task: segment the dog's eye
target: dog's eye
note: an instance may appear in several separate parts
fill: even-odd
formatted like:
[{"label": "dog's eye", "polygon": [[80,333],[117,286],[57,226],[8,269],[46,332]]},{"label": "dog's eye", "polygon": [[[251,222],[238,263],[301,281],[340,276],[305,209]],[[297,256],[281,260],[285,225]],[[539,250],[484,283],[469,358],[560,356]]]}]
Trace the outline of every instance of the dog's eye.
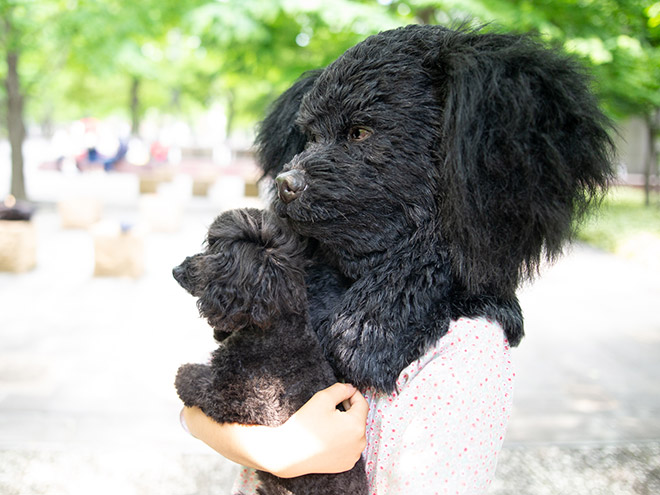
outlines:
[{"label": "dog's eye", "polygon": [[355,126],[350,129],[348,137],[350,141],[358,142],[363,141],[370,137],[374,133],[371,129],[361,126]]}]

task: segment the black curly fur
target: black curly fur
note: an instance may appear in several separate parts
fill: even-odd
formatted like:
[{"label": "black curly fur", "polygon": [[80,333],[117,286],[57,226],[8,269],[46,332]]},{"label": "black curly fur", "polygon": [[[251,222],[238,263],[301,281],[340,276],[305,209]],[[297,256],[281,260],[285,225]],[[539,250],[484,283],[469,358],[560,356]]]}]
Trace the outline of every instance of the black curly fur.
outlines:
[{"label": "black curly fur", "polygon": [[[257,424],[271,426],[281,425],[315,393],[337,381],[330,365],[325,359],[317,338],[310,325],[305,280],[305,267],[309,264],[305,242],[284,226],[271,212],[252,209],[226,211],[218,217],[209,229],[204,251],[188,258],[172,272],[182,287],[198,298],[199,313],[207,319],[220,343],[209,365],[187,364],[179,369],[175,383],[177,391],[185,405],[199,407],[209,416],[219,423]],[[341,493],[366,494],[367,486],[363,463],[359,461],[352,470],[336,475],[310,475],[289,479],[281,479],[264,472],[258,472],[262,482],[261,494],[334,495]]]},{"label": "black curly fur", "polygon": [[[323,347],[337,374],[359,386],[392,391],[400,371],[446,333],[450,320],[461,316],[493,318],[502,324],[511,345],[517,345],[523,336],[522,316],[515,292],[521,281],[534,275],[542,259],[555,259],[588,208],[597,202],[614,174],[608,119],[601,113],[589,89],[589,78],[574,60],[542,45],[530,36],[428,26],[409,26],[375,35],[352,48],[330,66],[297,82],[279,101],[261,127],[257,142],[262,167],[267,175],[293,171],[302,187],[293,199],[282,191],[273,208],[296,232],[314,241],[316,247],[308,277],[311,318]],[[293,135],[282,150],[273,144]],[[300,131],[293,130],[291,120],[295,114]]]}]

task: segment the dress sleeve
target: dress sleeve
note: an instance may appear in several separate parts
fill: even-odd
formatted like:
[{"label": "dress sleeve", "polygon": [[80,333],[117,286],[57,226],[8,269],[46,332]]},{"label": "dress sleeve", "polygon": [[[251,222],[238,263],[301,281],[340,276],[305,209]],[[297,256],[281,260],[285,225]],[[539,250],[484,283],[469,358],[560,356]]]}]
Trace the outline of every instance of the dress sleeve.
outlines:
[{"label": "dress sleeve", "polygon": [[400,376],[399,392],[389,396],[372,397],[367,427],[368,443],[365,458],[371,491],[373,495],[484,494],[494,477],[497,457],[502,445],[511,407],[514,375],[510,359],[510,349],[500,325],[483,319],[461,319],[453,322],[448,334],[421,359],[411,364]]},{"label": "dress sleeve", "polygon": [[243,467],[239,472],[234,482],[231,493],[233,495],[257,495],[257,491],[260,485],[260,483],[255,469]]}]

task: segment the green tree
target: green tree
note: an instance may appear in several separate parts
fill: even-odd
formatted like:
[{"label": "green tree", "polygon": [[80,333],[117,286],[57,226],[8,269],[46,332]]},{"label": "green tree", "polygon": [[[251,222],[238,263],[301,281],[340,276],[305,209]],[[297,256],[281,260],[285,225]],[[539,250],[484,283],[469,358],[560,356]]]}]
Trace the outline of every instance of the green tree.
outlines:
[{"label": "green tree", "polygon": [[537,32],[544,40],[559,46],[581,58],[594,72],[600,93],[609,113],[616,117],[653,113],[660,104],[660,3],[652,0],[535,0],[444,0],[440,1],[422,0],[380,0],[389,5],[390,10],[405,13],[408,19],[420,22],[450,24],[469,19],[474,25],[486,24],[521,32]]},{"label": "green tree", "polygon": [[260,117],[266,105],[306,70],[325,66],[351,46],[374,32],[401,24],[401,20],[394,17],[378,4],[339,0],[332,2],[312,2],[301,0],[274,2],[267,0],[228,0],[221,2],[210,2],[192,11],[187,18],[186,30],[199,38],[206,55],[204,62],[193,69],[199,82],[198,86],[213,92],[207,96],[222,98],[230,110],[230,121],[243,125]]},{"label": "green tree", "polygon": [[28,0],[0,0],[0,56],[4,62],[0,67],[0,77],[3,81],[6,119],[6,127],[11,149],[11,194],[20,199],[26,199],[23,169],[23,158],[22,147],[26,135],[25,112],[28,98],[39,91],[41,87],[47,84],[53,73],[63,60],[54,43],[47,41],[52,34],[52,29],[62,8],[61,2],[56,1],[42,2],[32,2]]},{"label": "green tree", "polygon": [[660,107],[660,3],[649,0],[337,0],[333,2],[311,2],[307,0],[140,0],[0,0],[0,78],[4,83],[0,89],[12,153],[12,193],[24,198],[21,151],[26,119],[43,122],[76,118],[91,114],[101,117],[119,111],[129,117],[136,133],[146,108],[157,108],[168,113],[192,115],[220,101],[228,111],[229,130],[250,125],[263,114],[265,106],[305,70],[325,66],[353,44],[378,31],[411,22],[451,24],[470,18],[476,25],[490,22],[507,29],[536,32],[548,41],[574,53],[592,67],[606,109],[614,116],[644,115],[652,125]]},{"label": "green tree", "polygon": [[185,14],[203,2],[199,1],[181,2],[177,0],[142,0],[138,2],[127,0],[78,0],[78,7],[69,13],[65,23],[60,23],[60,32],[70,33],[72,49],[68,61],[67,69],[77,76],[72,86],[78,98],[83,94],[96,94],[95,88],[117,89],[107,93],[105,99],[112,101],[118,97],[124,101],[122,105],[117,101],[114,107],[122,106],[128,109],[133,134],[137,135],[144,110],[142,89],[146,82],[159,80],[164,70],[177,68],[164,66],[161,55],[170,47],[168,35],[180,25]]},{"label": "green tree", "polygon": [[183,15],[202,2],[170,0],[144,0],[137,2],[126,0],[0,0],[0,55],[4,63],[0,68],[0,77],[3,81],[7,132],[10,141],[12,169],[11,194],[21,199],[26,197],[23,170],[23,143],[26,137],[25,122],[28,112],[34,117],[49,118],[70,104],[82,114],[100,110],[104,113],[123,105],[129,109],[135,132],[138,126],[143,108],[140,102],[140,86],[145,79],[158,79],[155,63],[147,56],[149,43],[161,44],[172,27],[179,24]]}]

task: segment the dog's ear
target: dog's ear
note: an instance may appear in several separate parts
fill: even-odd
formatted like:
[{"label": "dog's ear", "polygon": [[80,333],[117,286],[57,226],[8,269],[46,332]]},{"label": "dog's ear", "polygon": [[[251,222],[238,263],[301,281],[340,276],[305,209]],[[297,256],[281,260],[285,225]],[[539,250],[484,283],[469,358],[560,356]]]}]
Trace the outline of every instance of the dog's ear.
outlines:
[{"label": "dog's ear", "polygon": [[255,141],[257,161],[263,172],[264,177],[269,176],[273,178],[278,175],[284,165],[296,155],[304,150],[308,138],[302,133],[296,122],[298,111],[302,98],[310,89],[323,70],[313,70],[305,73],[286,91],[273,103],[264,120],[259,124]]},{"label": "dog's ear", "polygon": [[589,77],[576,61],[542,45],[530,37],[460,30],[444,32],[425,63],[432,74],[443,111],[441,126],[442,140],[438,152],[442,189],[439,196],[442,236],[449,245],[454,273],[469,293],[512,294],[521,280],[534,274],[543,258],[553,259],[573,232],[574,223],[599,199],[613,175],[613,145],[608,133],[612,125],[600,110],[589,88]]},{"label": "dog's ear", "polygon": [[307,310],[305,278],[305,243],[287,229],[274,215],[265,210],[242,209],[225,212],[214,225],[223,227],[223,237],[216,240],[216,245],[212,246],[213,254],[206,256],[201,261],[205,265],[198,269],[208,275],[206,288],[198,303],[201,314],[207,317],[212,326],[224,332],[232,332],[252,325],[264,329],[273,324],[274,320],[287,315],[304,315]]},{"label": "dog's ear", "polygon": [[262,264],[256,274],[255,282],[252,292],[252,303],[250,309],[250,317],[255,325],[263,329],[273,325],[275,320],[284,317],[289,323],[293,322],[292,315],[307,315],[307,296],[305,282],[305,273],[300,264],[291,264],[291,260],[281,253],[272,250],[262,258]]}]

